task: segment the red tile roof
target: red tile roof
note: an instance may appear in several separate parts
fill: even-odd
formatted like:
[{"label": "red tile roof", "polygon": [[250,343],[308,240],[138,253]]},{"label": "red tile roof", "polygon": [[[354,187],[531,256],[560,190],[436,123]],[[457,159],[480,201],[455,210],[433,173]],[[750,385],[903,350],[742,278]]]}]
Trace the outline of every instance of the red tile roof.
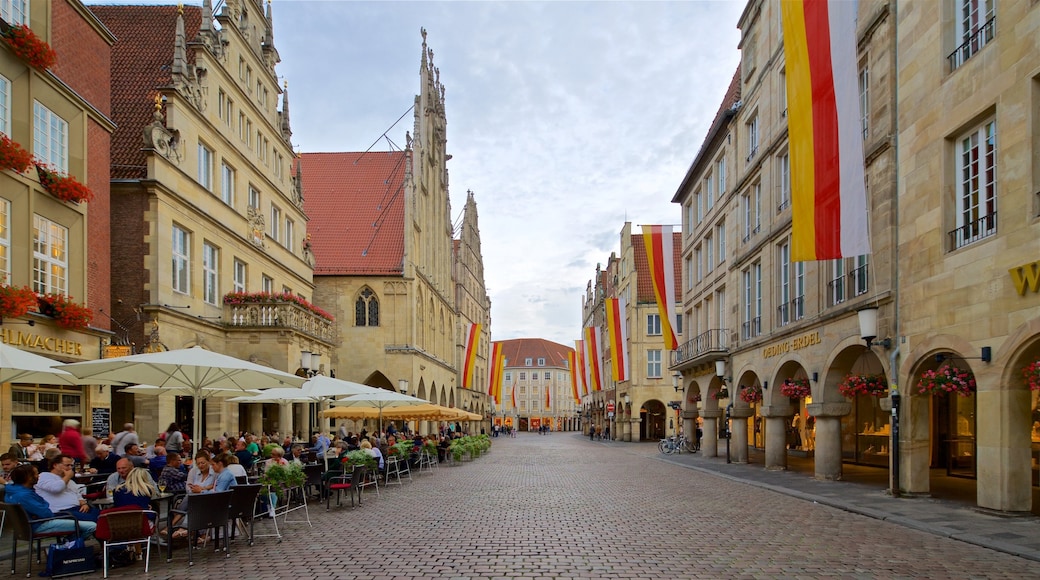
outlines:
[{"label": "red tile roof", "polygon": [[309,218],[307,229],[315,258],[314,275],[401,275],[403,271],[404,247],[404,179],[406,160],[406,152],[346,152],[342,153],[304,153],[300,159],[305,212]]},{"label": "red tile roof", "polygon": [[[548,340],[535,338],[523,338],[499,341],[495,341],[502,345],[502,352],[507,361],[506,368],[524,368],[525,359],[530,358],[532,362],[531,370],[536,370],[540,368],[563,368],[567,367],[568,354],[574,349]],[[545,358],[545,367],[537,367],[538,358]]]},{"label": "red tile roof", "polygon": [[[649,266],[642,234],[632,234],[631,242],[633,250],[637,276],[637,303],[656,302]],[[682,296],[681,283],[681,270],[682,232],[673,232],[673,262],[675,294],[677,301],[681,301]]]},{"label": "red tile roof", "polygon": [[[112,138],[111,177],[137,179],[146,177],[146,157],[142,150],[142,129],[152,121],[156,88],[170,84],[170,70],[173,59],[178,7],[174,5],[151,6],[111,5],[92,5],[88,7],[117,38],[112,50],[111,102],[113,119],[117,126]],[[201,6],[184,6],[185,34],[188,42],[196,36],[201,24]],[[192,51],[188,49],[188,62],[194,62]]]}]

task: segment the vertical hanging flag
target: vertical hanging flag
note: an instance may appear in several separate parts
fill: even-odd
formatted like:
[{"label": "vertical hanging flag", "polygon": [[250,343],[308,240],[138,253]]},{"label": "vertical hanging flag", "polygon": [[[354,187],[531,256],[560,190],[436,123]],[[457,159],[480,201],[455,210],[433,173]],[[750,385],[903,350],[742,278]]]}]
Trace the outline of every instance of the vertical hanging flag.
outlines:
[{"label": "vertical hanging flag", "polygon": [[576,405],[580,403],[579,384],[577,362],[577,355],[575,350],[568,351],[568,366],[570,370],[570,380],[573,399]]},{"label": "vertical hanging flag", "polygon": [[511,403],[514,410],[518,408],[516,395],[517,379],[514,377],[513,383],[511,387]]},{"label": "vertical hanging flag", "polygon": [[611,353],[611,363],[612,377],[615,382],[629,381],[629,356],[627,348],[628,338],[626,311],[626,303],[624,298],[606,299],[606,315],[608,328],[609,346]]},{"label": "vertical hanging flag", "polygon": [[482,324],[468,324],[464,365],[463,368],[462,387],[466,389],[473,389],[476,360],[479,347],[479,343]]},{"label": "vertical hanging flag", "polygon": [[502,387],[501,382],[504,363],[504,358],[502,354],[502,346],[500,342],[492,342],[491,356],[489,376],[488,395],[492,397],[497,405],[501,405],[501,395]]},{"label": "vertical hanging flag", "polygon": [[652,282],[660,316],[662,333],[665,349],[674,350],[678,347],[677,337],[673,328],[676,318],[675,314],[676,294],[674,270],[674,258],[672,226],[648,225],[641,228]]},{"label": "vertical hanging flag", "polygon": [[588,382],[587,377],[588,376],[585,358],[585,340],[575,340],[575,354],[577,361],[577,365],[573,371],[577,374],[579,385],[579,398],[589,394]]},{"label": "vertical hanging flag", "polygon": [[845,1],[805,0],[781,2],[788,103],[788,116],[792,210],[792,237],[791,260],[796,261],[824,260],[870,254],[866,199],[863,143],[857,73],[856,22],[857,3]]},{"label": "vertical hanging flag", "polygon": [[593,392],[597,392],[602,390],[602,378],[600,362],[600,328],[594,327],[585,327],[586,362],[589,378],[589,389]]},{"label": "vertical hanging flag", "polygon": [[552,387],[551,383],[546,385],[545,410],[551,410],[552,397],[551,394]]}]

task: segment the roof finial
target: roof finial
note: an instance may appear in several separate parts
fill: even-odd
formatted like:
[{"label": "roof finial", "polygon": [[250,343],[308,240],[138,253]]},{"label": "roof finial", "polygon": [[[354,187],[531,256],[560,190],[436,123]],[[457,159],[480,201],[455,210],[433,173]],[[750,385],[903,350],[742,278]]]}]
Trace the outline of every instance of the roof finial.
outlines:
[{"label": "roof finial", "polygon": [[184,8],[183,3],[178,3],[178,13],[179,15],[183,15],[184,11]]}]

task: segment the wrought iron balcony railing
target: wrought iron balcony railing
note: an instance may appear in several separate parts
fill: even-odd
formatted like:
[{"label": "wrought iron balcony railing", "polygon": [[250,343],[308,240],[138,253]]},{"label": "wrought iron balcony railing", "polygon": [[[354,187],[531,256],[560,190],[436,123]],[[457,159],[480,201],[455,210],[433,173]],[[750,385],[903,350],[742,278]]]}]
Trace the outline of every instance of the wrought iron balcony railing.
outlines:
[{"label": "wrought iron balcony railing", "polygon": [[958,228],[948,233],[952,249],[956,249],[972,243],[995,234],[997,229],[997,211],[987,215]]},{"label": "wrought iron balcony railing", "polygon": [[962,65],[983,47],[994,39],[995,33],[995,17],[993,17],[979,28],[963,43],[959,46],[947,57],[951,73]]},{"label": "wrought iron balcony railing", "polygon": [[728,329],[711,329],[680,345],[671,355],[671,367],[714,353],[724,354],[728,352]]}]

